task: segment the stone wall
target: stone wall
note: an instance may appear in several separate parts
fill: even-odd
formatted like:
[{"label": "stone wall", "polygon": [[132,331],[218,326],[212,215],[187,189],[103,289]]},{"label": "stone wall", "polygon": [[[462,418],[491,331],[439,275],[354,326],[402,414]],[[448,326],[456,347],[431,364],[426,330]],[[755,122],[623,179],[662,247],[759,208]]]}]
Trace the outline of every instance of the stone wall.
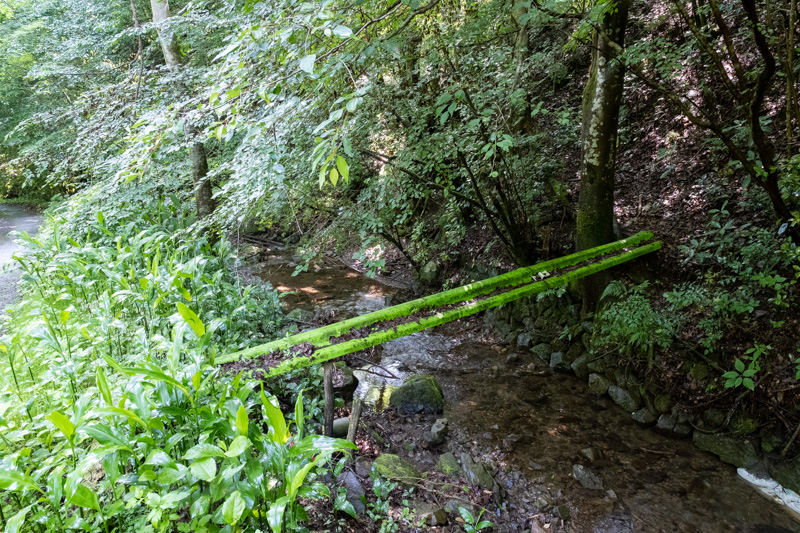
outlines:
[{"label": "stone wall", "polygon": [[[800,493],[800,457],[793,460],[780,460],[774,435],[732,430],[725,424],[727,413],[713,409],[700,413],[689,414],[676,407],[670,397],[660,392],[637,376],[617,366],[617,358],[610,354],[594,354],[592,348],[593,322],[580,320],[580,306],[566,293],[559,297],[552,295],[539,295],[485,311],[484,322],[498,338],[523,350],[530,350],[536,357],[556,371],[574,373],[577,377],[586,381],[593,392],[599,395],[607,395],[621,408],[630,413],[632,422],[674,438],[691,438],[697,447],[716,455],[722,460],[739,468],[756,469],[765,467],[769,474],[785,487]],[[716,433],[715,429],[727,426],[725,433]]]}]

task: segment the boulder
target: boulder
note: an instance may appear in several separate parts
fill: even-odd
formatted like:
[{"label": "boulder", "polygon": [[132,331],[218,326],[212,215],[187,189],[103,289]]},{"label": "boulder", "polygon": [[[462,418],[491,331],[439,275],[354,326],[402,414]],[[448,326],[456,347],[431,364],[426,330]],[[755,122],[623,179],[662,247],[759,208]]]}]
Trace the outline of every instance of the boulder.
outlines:
[{"label": "boulder", "polygon": [[463,472],[456,459],[453,453],[448,452],[439,457],[438,464],[439,469],[448,477],[455,478],[459,477]]},{"label": "boulder", "polygon": [[707,451],[716,455],[723,461],[739,468],[750,468],[757,464],[759,460],[755,444],[753,439],[746,439],[738,438],[733,436],[704,433],[698,431],[694,433],[693,441],[696,446],[702,450]]},{"label": "boulder", "polygon": [[442,390],[439,384],[433,376],[425,375],[415,375],[410,377],[398,388],[391,392],[390,405],[394,406],[403,414],[414,414],[419,413],[438,414],[443,411],[444,401]]},{"label": "boulder", "polygon": [[551,354],[553,350],[551,345],[546,343],[541,343],[536,345],[531,348],[531,352],[539,359],[544,362],[549,363]]},{"label": "boulder", "polygon": [[461,453],[461,462],[464,473],[467,480],[470,484],[481,486],[487,489],[493,489],[494,481],[491,475],[482,464],[474,461],[470,455],[466,453]]},{"label": "boulder", "polygon": [[800,458],[796,458],[791,461],[776,462],[774,463],[768,463],[767,467],[770,475],[784,487],[800,494]]},{"label": "boulder", "polygon": [[554,370],[562,371],[566,371],[570,368],[568,363],[563,352],[554,352],[550,354],[549,366]]},{"label": "boulder", "polygon": [[593,490],[603,490],[603,484],[599,477],[595,474],[581,465],[575,464],[573,467],[573,477],[585,488]]},{"label": "boulder", "polygon": [[355,470],[356,474],[360,477],[369,477],[372,469],[373,464],[371,460],[370,460],[365,457],[358,457],[355,461]]},{"label": "boulder", "polygon": [[630,413],[639,409],[639,405],[627,390],[613,385],[608,388],[608,393],[612,400],[625,410],[625,411]]},{"label": "boulder", "polygon": [[363,500],[364,500],[366,493],[357,476],[352,471],[345,471],[337,477],[336,482],[345,488],[347,501],[352,505],[356,513],[360,515],[367,509]]},{"label": "boulder", "polygon": [[570,364],[570,367],[577,377],[583,380],[587,380],[590,372],[587,366],[590,357],[588,353],[585,353],[581,355]]},{"label": "boulder", "polygon": [[383,477],[406,484],[414,484],[421,478],[421,474],[417,468],[409,461],[394,454],[382,454],[375,459],[374,463],[374,467],[377,473]]},{"label": "boulder", "polygon": [[607,379],[599,374],[594,373],[589,375],[588,379],[589,389],[596,394],[602,395],[606,393],[609,389],[612,383]]}]

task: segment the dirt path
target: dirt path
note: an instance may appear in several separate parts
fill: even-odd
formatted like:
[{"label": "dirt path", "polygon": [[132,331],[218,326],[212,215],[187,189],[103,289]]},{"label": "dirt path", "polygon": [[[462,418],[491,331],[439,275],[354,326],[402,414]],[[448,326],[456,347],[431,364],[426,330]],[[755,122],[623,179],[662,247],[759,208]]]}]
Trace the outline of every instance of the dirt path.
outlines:
[{"label": "dirt path", "polygon": [[[0,268],[5,268],[11,263],[13,255],[19,247],[9,233],[13,231],[23,230],[29,233],[36,233],[42,221],[42,215],[26,207],[15,205],[0,204]],[[16,284],[19,277],[19,272],[0,273],[0,309],[4,309],[15,301],[17,294]]]}]

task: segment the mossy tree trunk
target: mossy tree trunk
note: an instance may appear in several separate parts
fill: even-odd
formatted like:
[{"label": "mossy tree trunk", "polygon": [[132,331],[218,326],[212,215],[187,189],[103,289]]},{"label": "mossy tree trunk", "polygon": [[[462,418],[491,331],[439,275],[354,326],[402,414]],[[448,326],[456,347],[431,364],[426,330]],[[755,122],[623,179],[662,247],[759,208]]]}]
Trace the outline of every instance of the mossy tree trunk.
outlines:
[{"label": "mossy tree trunk", "polygon": [[[583,93],[581,151],[581,173],[576,232],[576,249],[580,251],[614,241],[614,205],[615,165],[619,112],[622,99],[625,68],[623,62],[617,58],[624,44],[630,0],[620,0],[611,4],[594,36],[590,75]],[[604,285],[605,274],[581,281],[579,288],[583,298],[583,314],[595,309]]]}]

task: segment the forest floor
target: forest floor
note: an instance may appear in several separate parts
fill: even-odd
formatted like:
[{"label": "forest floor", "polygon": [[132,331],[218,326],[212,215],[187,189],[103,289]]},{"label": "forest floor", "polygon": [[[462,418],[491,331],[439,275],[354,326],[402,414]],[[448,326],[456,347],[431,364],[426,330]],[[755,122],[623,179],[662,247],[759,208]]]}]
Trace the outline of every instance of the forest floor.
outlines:
[{"label": "forest floor", "polygon": [[[13,254],[20,248],[9,234],[13,231],[24,231],[33,235],[37,232],[42,221],[42,216],[30,207],[12,204],[0,204],[0,271],[4,270],[11,262]],[[4,272],[0,274],[0,310],[12,304],[17,296],[16,282],[19,278],[19,272],[8,273]]]}]

